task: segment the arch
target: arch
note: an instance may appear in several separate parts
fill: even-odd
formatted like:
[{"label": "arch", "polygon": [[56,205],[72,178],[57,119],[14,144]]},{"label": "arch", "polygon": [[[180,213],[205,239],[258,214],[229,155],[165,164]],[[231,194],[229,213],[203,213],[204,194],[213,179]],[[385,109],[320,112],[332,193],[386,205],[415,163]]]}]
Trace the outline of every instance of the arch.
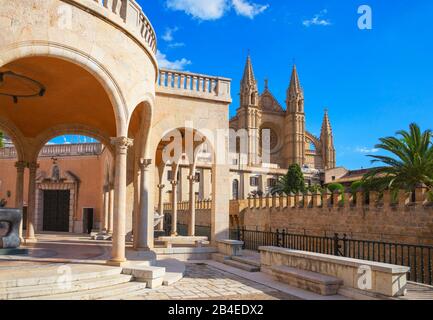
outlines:
[{"label": "arch", "polygon": [[97,60],[81,50],[60,44],[47,41],[33,41],[31,42],[23,42],[17,43],[6,48],[0,55],[0,67],[17,60],[29,57],[42,56],[51,57],[61,59],[77,65],[86,70],[97,79],[104,89],[112,105],[115,117],[116,131],[118,136],[127,136],[127,131],[126,120],[128,117],[128,111],[126,101],[118,84],[111,73]]},{"label": "arch", "polygon": [[110,152],[113,157],[115,156],[114,147],[110,142],[110,138],[102,132],[98,130],[84,125],[78,124],[70,124],[68,125],[60,125],[49,129],[40,134],[36,139],[37,143],[35,145],[31,155],[29,155],[31,161],[36,161],[38,157],[40,151],[49,141],[58,136],[66,135],[70,134],[88,136],[97,140],[104,144],[104,145]]},{"label": "arch", "polygon": [[[138,101],[140,101],[132,111],[129,118],[127,123],[128,131],[128,137],[135,133],[136,135],[140,137],[140,142],[141,144],[137,150],[137,158],[151,159],[153,158],[150,151],[151,124],[152,124],[154,103],[155,99],[153,95],[147,94]],[[136,147],[137,145],[135,142],[134,144]]]},{"label": "arch", "polygon": [[307,140],[312,143],[315,147],[316,152],[319,153],[320,153],[321,149],[321,141],[316,137],[310,133],[308,132],[305,133],[306,140]]},{"label": "arch", "polygon": [[26,158],[25,148],[24,143],[25,139],[21,132],[20,131],[14,124],[7,120],[3,118],[0,118],[0,131],[1,131],[7,134],[11,139],[13,143],[17,153],[17,157],[18,161],[24,161]]}]

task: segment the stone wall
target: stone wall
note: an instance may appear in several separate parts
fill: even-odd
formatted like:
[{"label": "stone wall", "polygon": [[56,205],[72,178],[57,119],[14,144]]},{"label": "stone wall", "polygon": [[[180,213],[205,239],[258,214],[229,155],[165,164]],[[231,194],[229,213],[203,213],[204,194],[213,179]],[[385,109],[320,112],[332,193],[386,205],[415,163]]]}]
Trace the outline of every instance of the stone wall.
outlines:
[{"label": "stone wall", "polygon": [[[333,236],[335,232],[353,239],[370,240],[433,245],[433,204],[427,200],[426,188],[420,187],[413,194],[402,191],[398,193],[398,199],[393,200],[389,191],[379,194],[372,192],[368,195],[361,192],[354,194],[347,193],[343,195],[338,193],[312,194],[264,198],[254,198],[230,202],[230,228],[244,227],[248,229],[263,231],[284,230],[289,233],[323,236]],[[210,202],[196,204],[197,210],[196,216],[197,225],[210,226]],[[188,202],[178,203],[178,218],[180,223],[187,224],[188,220]],[[171,205],[165,205],[165,212],[171,212]]]},{"label": "stone wall", "polygon": [[351,194],[345,194],[345,201],[342,201],[342,195],[337,193],[321,195],[294,195],[286,197],[262,198],[249,199],[248,207],[239,213],[240,225],[248,229],[256,229],[266,231],[278,229],[291,233],[313,235],[325,235],[330,236],[335,233],[346,234],[349,238],[433,245],[433,205],[426,200],[426,188],[418,188],[415,193],[414,197],[409,193],[401,191],[396,201],[392,201],[390,192],[386,191],[380,198],[377,193],[369,193],[369,201],[365,201],[365,194],[360,192],[355,195]]}]

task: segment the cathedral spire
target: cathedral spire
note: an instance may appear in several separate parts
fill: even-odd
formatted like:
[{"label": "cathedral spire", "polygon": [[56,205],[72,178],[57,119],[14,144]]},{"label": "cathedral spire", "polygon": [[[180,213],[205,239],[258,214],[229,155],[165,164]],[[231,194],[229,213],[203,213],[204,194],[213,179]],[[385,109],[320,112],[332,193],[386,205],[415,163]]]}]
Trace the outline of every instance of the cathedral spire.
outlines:
[{"label": "cathedral spire", "polygon": [[241,94],[240,92],[241,100],[241,107],[257,107],[259,99],[258,92],[258,87],[257,82],[254,75],[251,59],[250,55],[248,55],[241,83]]},{"label": "cathedral spire", "polygon": [[256,85],[256,82],[253,70],[251,59],[250,55],[248,55],[246,63],[242,80],[242,85],[245,86],[252,86]]},{"label": "cathedral spire", "polygon": [[323,147],[323,151],[322,153],[324,166],[326,170],[327,169],[336,168],[336,151],[334,146],[334,142],[331,124],[328,113],[328,109],[325,109],[324,119],[323,120],[320,139]]},{"label": "cathedral spire", "polygon": [[325,109],[324,119],[323,120],[321,132],[321,136],[328,136],[332,135],[332,129],[328,113],[328,109]]},{"label": "cathedral spire", "polygon": [[299,78],[296,66],[295,64],[293,67],[290,84],[288,92],[290,96],[294,96],[302,93],[302,87],[301,87]]}]

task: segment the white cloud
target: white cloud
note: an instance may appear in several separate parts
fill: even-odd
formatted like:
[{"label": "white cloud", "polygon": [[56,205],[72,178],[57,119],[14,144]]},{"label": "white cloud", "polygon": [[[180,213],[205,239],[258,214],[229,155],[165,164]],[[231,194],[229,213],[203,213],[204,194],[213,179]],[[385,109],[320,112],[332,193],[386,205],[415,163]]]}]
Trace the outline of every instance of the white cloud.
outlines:
[{"label": "white cloud", "polygon": [[167,46],[171,48],[177,48],[186,46],[185,45],[185,43],[181,42],[173,42],[175,43],[171,43]]},{"label": "white cloud", "polygon": [[183,58],[179,60],[172,61],[168,60],[167,56],[158,50],[156,55],[157,61],[158,59],[159,67],[162,68],[176,70],[184,70],[186,66],[191,64],[191,61],[185,58]]},{"label": "white cloud", "polygon": [[166,28],[165,32],[162,37],[163,40],[169,42],[173,41],[174,39],[174,38],[173,34],[178,31],[178,27],[173,27],[175,28]]},{"label": "white cloud", "polygon": [[222,18],[232,7],[238,15],[244,16],[252,19],[257,15],[265,11],[270,5],[261,5],[253,3],[248,0],[167,0],[167,7],[172,10],[183,11],[197,19],[202,20],[216,20]]},{"label": "white cloud", "polygon": [[241,15],[252,19],[257,15],[265,11],[269,6],[270,5],[261,5],[253,3],[249,3],[248,1],[244,0],[232,0],[232,3],[235,10],[238,15]]},{"label": "white cloud", "polygon": [[325,18],[324,16],[327,14],[327,10],[325,9],[319,13],[315,15],[314,16],[313,18],[306,20],[303,21],[303,24],[305,27],[309,27],[313,25],[320,26],[328,26],[332,24],[330,20]]},{"label": "white cloud", "polygon": [[358,146],[355,150],[356,152],[361,153],[375,153],[379,152],[379,149],[375,148],[359,147]]},{"label": "white cloud", "polygon": [[168,8],[174,10],[183,11],[197,19],[206,20],[215,20],[221,18],[224,14],[228,8],[228,4],[227,0],[167,0],[167,4]]}]

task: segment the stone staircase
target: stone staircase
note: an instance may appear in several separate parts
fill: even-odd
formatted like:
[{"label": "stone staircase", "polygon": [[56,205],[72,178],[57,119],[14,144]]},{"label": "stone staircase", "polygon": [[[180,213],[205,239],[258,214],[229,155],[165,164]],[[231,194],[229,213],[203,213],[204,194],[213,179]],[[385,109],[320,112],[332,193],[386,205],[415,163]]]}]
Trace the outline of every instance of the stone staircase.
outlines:
[{"label": "stone staircase", "polygon": [[147,263],[134,263],[126,268],[116,267],[111,267],[103,265],[63,264],[55,264],[37,268],[22,270],[17,270],[8,274],[0,273],[0,300],[95,300],[99,299],[108,300],[117,300],[137,296],[161,285],[170,285],[182,278],[185,271],[185,265],[177,260],[170,260],[166,261],[158,261],[152,266]]},{"label": "stone staircase", "polygon": [[229,258],[231,259],[226,259],[222,262],[225,264],[245,271],[252,272],[260,272],[260,261],[258,261],[248,257],[238,256],[233,256]]}]

